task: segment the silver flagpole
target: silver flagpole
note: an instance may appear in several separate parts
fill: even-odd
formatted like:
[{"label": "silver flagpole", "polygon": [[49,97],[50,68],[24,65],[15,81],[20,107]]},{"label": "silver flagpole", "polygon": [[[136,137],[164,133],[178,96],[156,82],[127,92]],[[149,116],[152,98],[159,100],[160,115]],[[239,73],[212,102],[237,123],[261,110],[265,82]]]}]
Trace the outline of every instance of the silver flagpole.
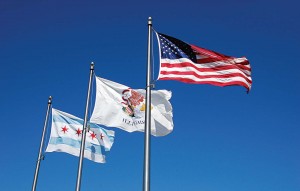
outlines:
[{"label": "silver flagpole", "polygon": [[88,89],[86,104],[85,115],[84,119],[84,123],[83,127],[80,151],[80,155],[79,159],[78,170],[76,186],[76,191],[80,191],[81,181],[82,169],[84,153],[85,148],[86,134],[87,124],[88,112],[90,96],[91,84],[94,71],[94,63],[92,62],[90,66],[90,73]]},{"label": "silver flagpole", "polygon": [[151,41],[151,37],[152,19],[150,16],[148,19],[148,42],[147,63],[147,70],[146,99],[146,104],[145,121],[144,150],[144,168],[143,187],[143,191],[150,191],[150,151],[151,121],[151,46],[152,48]]},{"label": "silver flagpole", "polygon": [[42,151],[44,143],[44,139],[47,126],[48,122],[48,118],[50,109],[52,102],[52,98],[53,97],[49,96],[47,110],[45,119],[44,124],[42,135],[41,141],[40,144],[39,152],[37,161],[36,166],[34,178],[32,186],[32,191],[35,191],[36,189],[37,182],[38,176],[40,165],[41,160],[45,157],[42,155]]}]

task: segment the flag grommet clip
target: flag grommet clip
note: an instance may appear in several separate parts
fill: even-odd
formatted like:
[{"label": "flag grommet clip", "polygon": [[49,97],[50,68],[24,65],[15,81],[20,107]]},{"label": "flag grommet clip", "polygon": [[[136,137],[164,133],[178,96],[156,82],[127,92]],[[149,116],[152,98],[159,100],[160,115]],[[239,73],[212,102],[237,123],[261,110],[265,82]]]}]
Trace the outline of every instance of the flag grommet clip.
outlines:
[{"label": "flag grommet clip", "polygon": [[151,84],[148,86],[147,85],[145,89],[148,87],[152,88],[155,89],[155,84]]}]

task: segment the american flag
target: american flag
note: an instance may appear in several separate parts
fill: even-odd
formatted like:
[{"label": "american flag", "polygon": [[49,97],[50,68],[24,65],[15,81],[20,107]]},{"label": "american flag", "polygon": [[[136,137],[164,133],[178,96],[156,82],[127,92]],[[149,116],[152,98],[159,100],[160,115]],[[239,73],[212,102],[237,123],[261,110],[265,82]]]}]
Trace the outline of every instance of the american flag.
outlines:
[{"label": "american flag", "polygon": [[219,86],[226,86],[237,85],[245,87],[249,91],[252,83],[251,74],[251,68],[249,62],[245,57],[237,58],[225,55],[189,44],[170,36],[156,32],[159,43],[160,51],[160,70],[158,78],[160,80],[176,80],[187,83],[200,84],[209,84]]}]

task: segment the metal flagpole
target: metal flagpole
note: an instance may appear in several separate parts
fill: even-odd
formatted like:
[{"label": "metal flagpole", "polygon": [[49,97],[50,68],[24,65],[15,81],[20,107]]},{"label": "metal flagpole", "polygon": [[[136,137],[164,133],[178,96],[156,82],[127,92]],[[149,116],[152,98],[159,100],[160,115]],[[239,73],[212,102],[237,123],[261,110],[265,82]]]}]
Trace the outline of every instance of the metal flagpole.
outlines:
[{"label": "metal flagpole", "polygon": [[151,126],[151,46],[152,48],[151,41],[151,37],[152,19],[150,16],[148,19],[148,43],[147,62],[147,66],[146,95],[146,104],[145,121],[144,150],[144,168],[143,187],[143,191],[150,191],[150,146]]},{"label": "metal flagpole", "polygon": [[82,168],[84,153],[85,148],[86,134],[87,125],[88,111],[89,106],[90,94],[92,79],[94,71],[94,63],[92,62],[90,66],[90,73],[88,89],[86,104],[85,114],[83,127],[82,134],[80,152],[78,168],[77,180],[76,185],[76,191],[80,191],[81,182]]},{"label": "metal flagpole", "polygon": [[35,191],[36,189],[37,182],[39,170],[41,160],[45,157],[42,155],[42,151],[44,143],[44,139],[47,126],[48,122],[48,118],[50,109],[52,102],[52,98],[53,97],[49,96],[47,110],[45,119],[44,124],[42,135],[41,141],[40,144],[39,152],[37,161],[36,166],[34,178],[32,186],[32,191]]}]

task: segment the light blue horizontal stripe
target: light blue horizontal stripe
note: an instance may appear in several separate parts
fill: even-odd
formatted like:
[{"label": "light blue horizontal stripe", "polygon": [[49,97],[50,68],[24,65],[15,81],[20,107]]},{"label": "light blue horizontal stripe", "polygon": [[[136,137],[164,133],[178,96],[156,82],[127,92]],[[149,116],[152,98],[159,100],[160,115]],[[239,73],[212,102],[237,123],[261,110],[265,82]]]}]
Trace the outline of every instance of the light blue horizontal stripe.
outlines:
[{"label": "light blue horizontal stripe", "polygon": [[[85,122],[81,119],[77,119],[68,117],[61,115],[52,114],[52,122],[56,122],[65,123],[71,125],[83,125],[83,122]],[[113,142],[114,138],[113,136],[108,135],[106,131],[98,125],[93,123],[89,123],[88,121],[88,126],[89,124],[90,128],[95,128],[102,129],[104,133],[105,133],[107,137],[109,137],[112,142]]]},{"label": "light blue horizontal stripe", "polygon": [[61,115],[52,114],[52,118],[53,122],[59,122],[71,124],[83,125],[83,120],[81,119],[70,118],[65,116]]},{"label": "light blue horizontal stripe", "polygon": [[[80,149],[81,141],[75,140],[70,138],[62,137],[51,137],[49,143],[49,144],[56,145],[63,144],[68,145],[74,148]],[[89,142],[86,142],[85,146],[85,150],[87,150],[95,154],[102,155],[102,149],[100,145],[96,145]]]}]

